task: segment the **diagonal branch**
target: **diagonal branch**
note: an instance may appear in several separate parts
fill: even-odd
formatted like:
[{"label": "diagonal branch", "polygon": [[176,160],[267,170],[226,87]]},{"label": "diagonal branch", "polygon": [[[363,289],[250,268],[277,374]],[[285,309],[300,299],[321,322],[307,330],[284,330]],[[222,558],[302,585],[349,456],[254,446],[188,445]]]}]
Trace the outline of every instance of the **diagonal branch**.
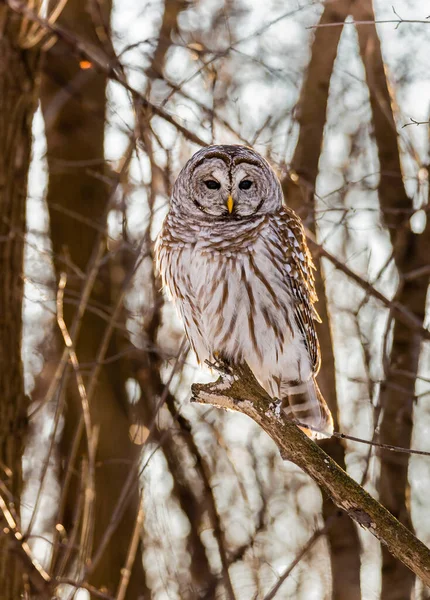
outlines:
[{"label": "diagonal branch", "polygon": [[3,537],[8,540],[7,552],[14,556],[20,561],[32,592],[39,594],[45,593],[51,595],[50,592],[51,577],[34,557],[27,541],[19,529],[17,522],[3,496],[7,496],[8,490],[2,481],[0,481],[0,512],[3,523],[2,530]]},{"label": "diagonal branch", "polygon": [[309,475],[331,498],[336,505],[347,513],[354,521],[374,535],[396,557],[418,576],[426,585],[430,585],[430,550],[404,526],[384,507],[371,496],[327,455],[319,446],[312,441],[292,422],[288,420],[280,407],[279,402],[271,398],[260,386],[247,365],[234,367],[234,371],[223,370],[220,377],[216,382],[208,384],[196,384],[192,385],[193,401],[226,409],[234,410],[250,417],[267,432],[279,448],[282,458],[293,462]]},{"label": "diagonal branch", "polygon": [[321,245],[315,241],[315,236],[307,229],[306,234],[311,249],[314,256],[318,254],[325,258],[327,258],[336,269],[341,271],[353,281],[370,296],[374,297],[385,306],[390,309],[393,316],[409,330],[418,335],[424,340],[430,340],[430,330],[424,327],[422,318],[421,320],[397,297],[391,300],[378,290],[374,286],[352,270],[342,261],[328,251]]},{"label": "diagonal branch", "polygon": [[327,522],[323,527],[314,532],[305,545],[300,551],[289,566],[284,571],[278,580],[264,598],[264,600],[274,600],[279,590],[294,569],[320,538],[322,535],[326,534],[333,523],[333,516],[332,520]]}]

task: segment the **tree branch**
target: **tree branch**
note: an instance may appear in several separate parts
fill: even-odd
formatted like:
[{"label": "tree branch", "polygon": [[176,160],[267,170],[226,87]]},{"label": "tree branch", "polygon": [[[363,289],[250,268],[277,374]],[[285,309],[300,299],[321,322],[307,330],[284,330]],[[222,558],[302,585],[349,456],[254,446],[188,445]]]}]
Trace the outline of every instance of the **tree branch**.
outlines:
[{"label": "tree branch", "polygon": [[192,401],[240,412],[250,417],[267,432],[279,448],[282,458],[293,462],[309,475],[331,498],[336,505],[343,510],[362,527],[371,532],[397,558],[416,574],[426,585],[430,585],[430,550],[392,515],[344,471],[316,444],[312,441],[292,422],[287,419],[278,401],[270,397],[261,387],[247,365],[234,366],[234,370],[217,365],[217,370],[221,371],[221,376],[216,382],[207,384],[193,384],[192,389]]}]

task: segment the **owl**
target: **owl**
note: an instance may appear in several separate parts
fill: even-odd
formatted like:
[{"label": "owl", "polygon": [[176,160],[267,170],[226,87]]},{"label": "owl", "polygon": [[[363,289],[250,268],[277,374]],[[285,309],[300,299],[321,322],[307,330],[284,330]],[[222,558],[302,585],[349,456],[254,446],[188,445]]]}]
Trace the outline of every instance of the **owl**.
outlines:
[{"label": "owl", "polygon": [[[316,299],[313,271],[314,265],[306,243],[303,226],[295,212],[284,205],[281,185],[274,171],[264,158],[248,147],[232,145],[217,145],[199,150],[185,165],[174,184],[170,207],[155,246],[156,261],[162,280],[177,308],[191,346],[200,362],[213,361],[220,357],[232,363],[246,362],[263,388],[273,397],[280,399],[288,416],[301,423],[313,427],[327,436],[333,433],[332,416],[315,380],[320,366],[320,351],[315,326],[319,318],[314,306]],[[314,439],[322,436],[306,427],[305,432]]]}]

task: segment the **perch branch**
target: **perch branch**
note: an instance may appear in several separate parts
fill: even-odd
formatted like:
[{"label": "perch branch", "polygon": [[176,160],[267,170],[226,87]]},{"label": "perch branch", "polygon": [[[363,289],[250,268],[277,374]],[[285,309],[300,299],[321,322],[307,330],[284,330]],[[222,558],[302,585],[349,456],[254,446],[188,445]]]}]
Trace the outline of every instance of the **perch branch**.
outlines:
[{"label": "perch branch", "polygon": [[193,384],[192,389],[192,401],[243,413],[252,418],[276,443],[284,460],[289,460],[301,468],[328,494],[336,505],[343,510],[362,527],[369,531],[388,548],[390,552],[416,574],[426,585],[430,585],[430,550],[392,515],[387,509],[380,504],[344,471],[316,444],[307,437],[293,422],[288,420],[281,409],[280,403],[269,396],[261,387],[247,365],[235,366],[233,370],[223,365],[217,365],[217,370],[222,374],[216,382],[207,384]]}]

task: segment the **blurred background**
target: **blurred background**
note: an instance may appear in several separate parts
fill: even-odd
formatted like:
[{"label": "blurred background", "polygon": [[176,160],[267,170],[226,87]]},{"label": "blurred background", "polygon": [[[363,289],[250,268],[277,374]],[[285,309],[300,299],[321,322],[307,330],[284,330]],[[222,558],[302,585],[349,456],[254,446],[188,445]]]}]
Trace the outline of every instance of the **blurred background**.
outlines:
[{"label": "blurred background", "polygon": [[[430,56],[430,4],[415,0],[200,0],[55,0],[5,0],[0,6],[0,359],[0,504],[4,536],[0,537],[0,598],[227,600],[426,600],[430,592],[366,531],[359,530],[296,465],[282,461],[274,442],[247,417],[189,403],[191,382],[210,381],[214,374],[197,366],[174,310],[162,292],[153,261],[153,244],[167,210],[171,187],[184,162],[204,144],[251,145],[271,162],[281,179],[287,203],[303,218],[316,264],[322,365],[318,381],[335,417],[335,430],[363,439],[430,451],[430,338],[427,295],[430,272],[429,174]],[[333,438],[320,446],[421,539],[430,544],[430,457],[380,451],[361,443]],[[22,533],[28,552],[14,545]]]}]

